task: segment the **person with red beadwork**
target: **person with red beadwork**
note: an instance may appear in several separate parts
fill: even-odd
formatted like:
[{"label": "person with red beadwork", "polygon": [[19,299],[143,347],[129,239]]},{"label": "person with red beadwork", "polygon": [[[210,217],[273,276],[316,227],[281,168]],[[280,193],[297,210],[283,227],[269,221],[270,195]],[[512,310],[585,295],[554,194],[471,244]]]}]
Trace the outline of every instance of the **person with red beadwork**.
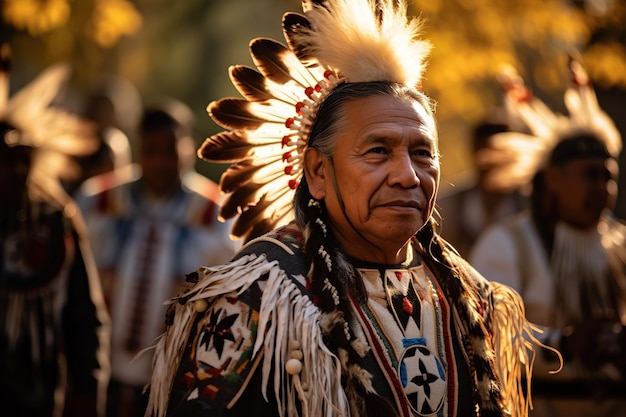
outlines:
[{"label": "person with red beadwork", "polygon": [[406,17],[406,3],[389,0],[303,1],[304,14],[288,13],[282,17],[287,46],[270,39],[254,39],[249,46],[257,70],[242,65],[229,68],[232,81],[244,98],[226,98],[209,104],[209,114],[225,131],[206,139],[199,153],[205,160],[234,163],[219,180],[222,191],[227,194],[221,213],[224,218],[236,218],[231,232],[247,242],[229,264],[199,269],[188,275],[189,287],[169,302],[168,329],[156,345],[147,416],[418,416],[526,416],[527,404],[520,381],[522,368],[530,365],[532,352],[522,336],[531,330],[524,317],[519,297],[509,288],[486,281],[439,236],[433,214],[440,178],[438,136],[432,101],[421,91],[420,82],[430,43],[420,39],[421,20]]}]

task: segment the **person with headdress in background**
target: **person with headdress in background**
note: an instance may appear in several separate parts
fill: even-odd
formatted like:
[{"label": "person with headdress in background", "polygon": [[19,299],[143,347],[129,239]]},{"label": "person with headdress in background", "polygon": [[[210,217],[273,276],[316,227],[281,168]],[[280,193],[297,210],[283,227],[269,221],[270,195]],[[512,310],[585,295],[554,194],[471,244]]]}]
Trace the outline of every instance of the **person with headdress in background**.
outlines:
[{"label": "person with headdress in background", "polygon": [[531,133],[517,142],[493,144],[490,157],[505,155],[509,162],[490,179],[494,181],[532,182],[531,204],[528,210],[489,229],[479,238],[470,255],[471,264],[489,279],[500,281],[517,289],[524,300],[528,319],[543,330],[541,338],[561,351],[565,360],[563,371],[551,376],[546,370],[554,367],[554,356],[538,356],[533,382],[534,416],[626,416],[626,282],[626,225],[611,213],[616,194],[617,158],[621,150],[621,137],[611,120],[599,106],[593,89],[579,60],[572,57],[570,61],[571,84],[564,96],[569,115],[556,114],[530,92],[519,75],[510,71],[503,73],[503,84],[507,92],[506,99],[511,113],[526,123]]},{"label": "person with headdress in background", "polygon": [[141,350],[150,346],[165,327],[162,318],[166,310],[162,302],[175,295],[183,283],[185,274],[202,264],[211,265],[223,263],[232,257],[241,244],[230,238],[230,224],[218,221],[220,197],[217,184],[193,171],[195,148],[193,137],[193,114],[186,104],[168,97],[145,109],[139,121],[135,175],[125,177],[116,176],[116,181],[104,182],[94,178],[85,183],[76,199],[84,213],[112,318],[112,344],[111,349],[112,371],[108,402],[108,415],[118,417],[144,415],[148,398],[143,394],[144,385],[150,380],[151,362],[148,354],[135,358]]},{"label": "person with headdress in background", "polygon": [[472,145],[471,153],[475,171],[474,175],[463,174],[464,179],[450,188],[445,192],[440,192],[437,202],[437,208],[442,220],[443,227],[440,233],[463,257],[467,257],[477,237],[492,224],[524,209],[527,204],[527,193],[524,186],[507,187],[499,187],[491,182],[485,180],[492,169],[498,169],[499,161],[485,160],[481,157],[483,149],[492,141],[507,140],[510,135],[514,135],[504,109],[494,108],[479,122],[474,126],[471,133]]},{"label": "person with headdress in background", "polygon": [[56,416],[104,417],[106,392],[110,371],[108,359],[110,322],[92,253],[80,212],[75,203],[62,187],[61,180],[77,173],[70,157],[87,155],[96,148],[95,129],[85,121],[51,104],[69,73],[69,67],[59,64],[48,68],[9,100],[9,47],[4,45],[0,53],[0,340],[0,402],[3,416],[37,417]]},{"label": "person with headdress in background", "polygon": [[249,46],[256,68],[232,65],[229,76],[244,98],[225,98],[208,105],[210,116],[226,130],[207,139],[198,153],[206,160],[235,163],[221,176],[220,187],[227,196],[220,215],[236,219],[231,232],[247,242],[233,260],[221,266],[200,268],[188,276],[190,287],[169,302],[168,329],[156,344],[147,416],[421,416],[525,416],[527,404],[521,384],[521,368],[531,365],[532,347],[523,336],[531,331],[524,317],[519,297],[507,287],[490,283],[473,270],[437,233],[433,214],[440,176],[437,129],[431,100],[421,90],[421,77],[430,43],[420,39],[421,20],[406,16],[406,2],[355,0],[303,1],[304,14],[286,13],[282,20],[287,46],[271,39],[257,38]]}]

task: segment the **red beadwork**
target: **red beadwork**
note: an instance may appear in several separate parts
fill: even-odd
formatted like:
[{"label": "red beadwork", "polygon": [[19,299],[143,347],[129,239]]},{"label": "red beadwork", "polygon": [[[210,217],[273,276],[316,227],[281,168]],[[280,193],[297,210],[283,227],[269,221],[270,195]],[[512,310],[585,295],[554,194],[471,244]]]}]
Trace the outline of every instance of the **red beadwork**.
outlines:
[{"label": "red beadwork", "polygon": [[588,79],[582,75],[578,73],[573,73],[572,80],[571,80],[574,85],[579,87],[588,85]]},{"label": "red beadwork", "polygon": [[291,127],[295,121],[295,119],[290,117],[291,118],[287,118],[285,122],[285,126],[288,128],[292,128]]},{"label": "red beadwork", "polygon": [[296,189],[298,184],[297,180],[292,180],[294,179],[290,180],[289,180],[288,184],[290,189],[294,190]]},{"label": "red beadwork", "polygon": [[285,152],[282,156],[283,163],[284,161],[288,161],[291,157],[291,152]]},{"label": "red beadwork", "polygon": [[324,78],[330,81],[330,76],[334,76],[335,75],[333,71],[331,70],[326,70],[324,73]]},{"label": "red beadwork", "polygon": [[305,88],[305,93],[308,98],[311,99],[313,94],[314,94],[315,90],[311,86]]},{"label": "red beadwork", "polygon": [[519,102],[530,102],[533,97],[531,90],[525,87],[523,87],[518,89],[516,93],[516,97]]},{"label": "red beadwork", "polygon": [[302,115],[301,109],[306,105],[302,102],[299,102],[295,105],[296,111],[299,115]]},{"label": "red beadwork", "polygon": [[406,296],[403,299],[403,309],[406,313],[411,314],[412,314],[413,310],[413,306]]},{"label": "red beadwork", "polygon": [[289,165],[284,168],[284,171],[286,175],[291,175],[293,168],[293,166],[291,165]]},{"label": "red beadwork", "polygon": [[282,147],[288,146],[290,143],[290,137],[286,135],[284,136],[283,137],[281,143]]},{"label": "red beadwork", "polygon": [[200,394],[204,397],[208,397],[212,400],[213,400],[217,397],[218,391],[215,386],[208,385],[202,389],[202,394]]},{"label": "red beadwork", "polygon": [[320,85],[318,84],[316,84],[315,87],[315,91],[319,93],[319,91],[320,93],[322,89]]}]

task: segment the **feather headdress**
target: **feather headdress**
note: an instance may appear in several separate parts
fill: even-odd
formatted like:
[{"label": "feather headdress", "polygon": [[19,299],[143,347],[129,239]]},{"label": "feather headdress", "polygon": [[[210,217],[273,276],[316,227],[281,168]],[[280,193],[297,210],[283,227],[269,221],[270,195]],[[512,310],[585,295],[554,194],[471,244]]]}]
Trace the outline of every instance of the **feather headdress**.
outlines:
[{"label": "feather headdress", "polygon": [[214,121],[227,130],[207,139],[198,152],[200,157],[208,161],[232,164],[221,177],[220,188],[227,196],[219,214],[224,220],[238,216],[231,233],[236,238],[243,237],[247,240],[288,222],[293,218],[292,199],[302,174],[301,158],[308,144],[309,134],[319,106],[336,85],[342,83],[376,81],[396,82],[413,87],[419,87],[430,43],[419,39],[421,20],[407,17],[405,0],[303,0],[304,14],[286,13],[282,21],[286,46],[272,39],[258,38],[250,42],[250,54],[257,69],[239,65],[229,68],[230,79],[244,98],[226,98],[210,103],[207,109]]},{"label": "feather headdress", "polygon": [[97,149],[97,139],[94,126],[85,120],[51,105],[69,75],[69,67],[63,63],[48,68],[11,98],[9,94],[10,64],[10,48],[5,44],[0,49],[0,120],[8,131],[2,133],[4,143],[9,146],[26,146],[34,149],[29,178],[39,186],[35,188],[60,196],[63,191],[57,179],[68,177],[74,174],[78,166],[72,163],[71,156],[85,156]]},{"label": "feather headdress", "polygon": [[569,115],[558,114],[554,112],[530,91],[519,74],[512,67],[505,67],[501,73],[500,81],[505,93],[505,104],[510,117],[515,121],[520,122],[528,129],[529,133],[509,132],[496,135],[490,139],[487,147],[479,152],[477,157],[481,163],[490,164],[493,168],[488,174],[486,180],[491,186],[503,189],[514,189],[530,183],[533,177],[545,164],[551,152],[558,143],[578,132],[591,134],[603,141],[609,153],[614,157],[618,156],[622,147],[621,136],[612,120],[600,107],[586,72],[580,61],[570,56],[569,64],[570,84],[564,94],[564,102]]}]

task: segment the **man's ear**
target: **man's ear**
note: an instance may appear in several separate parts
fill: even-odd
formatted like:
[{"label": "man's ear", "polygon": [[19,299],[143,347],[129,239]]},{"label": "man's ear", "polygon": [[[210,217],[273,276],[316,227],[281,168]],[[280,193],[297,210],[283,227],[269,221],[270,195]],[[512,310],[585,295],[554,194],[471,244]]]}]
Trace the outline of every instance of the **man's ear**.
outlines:
[{"label": "man's ear", "polygon": [[322,155],[317,149],[311,148],[306,148],[304,155],[304,174],[305,174],[310,194],[317,200],[321,200],[325,198],[327,183],[327,178],[325,173],[325,169],[328,162],[327,158]]}]

